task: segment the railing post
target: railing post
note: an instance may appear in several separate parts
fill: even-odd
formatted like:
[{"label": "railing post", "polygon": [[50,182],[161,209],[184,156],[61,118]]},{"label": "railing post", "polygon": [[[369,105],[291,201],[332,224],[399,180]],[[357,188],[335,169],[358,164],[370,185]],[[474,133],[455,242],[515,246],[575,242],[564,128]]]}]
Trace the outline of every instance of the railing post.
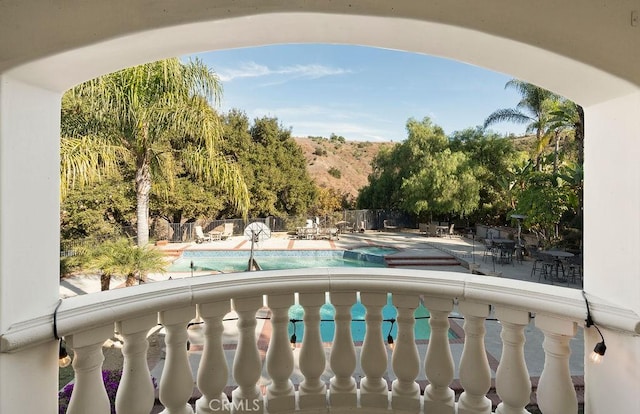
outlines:
[{"label": "railing post", "polygon": [[194,413],[188,401],[192,395],[194,386],[193,375],[190,367],[186,345],[188,340],[187,325],[195,316],[195,307],[187,307],[163,311],[159,312],[159,321],[164,326],[166,333],[165,341],[166,347],[165,364],[161,375],[159,397],[165,408],[161,414],[190,414]]},{"label": "railing post", "polygon": [[425,412],[437,414],[453,414],[455,410],[455,394],[449,386],[454,376],[454,364],[450,349],[448,336],[449,324],[448,316],[453,309],[453,300],[429,297],[425,297],[424,302],[430,313],[429,323],[431,328],[430,338],[425,359],[425,374],[430,383],[424,391],[424,408]]},{"label": "railing post", "polygon": [[84,414],[88,413],[103,414],[111,414],[111,408],[102,377],[102,366],[104,359],[102,348],[105,341],[113,335],[114,330],[113,323],[64,337],[68,347],[74,350],[73,366],[75,374],[75,384],[66,414]]},{"label": "railing post", "polygon": [[116,330],[124,337],[124,345],[122,349],[123,359],[123,366],[122,375],[116,398],[116,413],[121,414],[148,414],[154,406],[155,393],[147,362],[147,354],[148,346],[147,334],[150,329],[157,325],[157,313],[140,317],[116,322]]},{"label": "railing post", "polygon": [[335,334],[330,356],[330,363],[334,376],[330,382],[330,388],[329,399],[331,406],[338,407],[351,407],[355,408],[357,405],[357,393],[356,382],[352,376],[356,366],[356,354],[351,332],[351,308],[356,300],[356,296],[355,292],[337,292],[331,294],[331,302],[334,306],[336,310],[335,315]]},{"label": "railing post", "polygon": [[418,305],[418,295],[409,295],[393,294],[393,303],[397,310],[398,336],[392,356],[392,365],[396,378],[392,383],[391,405],[393,409],[411,412],[418,412],[420,408],[420,389],[415,380],[419,372],[420,359],[415,341],[414,328],[415,323],[414,312]]},{"label": "railing post", "polygon": [[197,310],[204,323],[204,346],[197,376],[197,385],[203,396],[196,401],[195,407],[197,414],[220,412],[228,412],[230,409],[227,396],[223,392],[228,380],[228,367],[223,347],[222,334],[224,329],[223,318],[230,310],[230,303],[228,299],[222,301],[197,305]]},{"label": "railing post", "polygon": [[459,368],[460,380],[464,390],[458,401],[458,414],[491,414],[492,402],[485,396],[491,386],[491,372],[487,357],[484,340],[485,336],[485,321],[490,313],[490,306],[466,301],[459,301],[458,308],[464,317],[464,324],[465,340]]},{"label": "railing post", "polygon": [[304,333],[302,345],[300,352],[299,365],[304,378],[302,382],[299,386],[299,405],[300,409],[316,408],[326,408],[326,384],[321,380],[321,376],[324,372],[326,367],[326,357],[320,331],[320,308],[325,302],[325,295],[323,291],[322,293],[299,293],[299,303],[304,309]]},{"label": "railing post", "polygon": [[238,315],[238,325],[239,335],[237,349],[233,365],[233,376],[239,387],[232,391],[232,413],[257,412],[262,412],[264,404],[263,398],[257,385],[261,372],[261,360],[256,339],[256,313],[263,305],[263,297],[254,297],[233,299],[234,308]]},{"label": "railing post", "polygon": [[387,293],[375,293],[361,292],[360,297],[361,303],[366,307],[366,328],[364,341],[361,352],[361,364],[365,377],[361,380],[360,387],[360,403],[363,408],[388,408],[389,400],[388,383],[383,377],[387,369],[388,360],[388,356],[382,331],[382,309],[387,303]]},{"label": "railing post", "polygon": [[502,326],[501,338],[503,343],[502,353],[496,376],[496,391],[502,402],[497,406],[496,414],[518,414],[529,413],[525,408],[530,402],[531,390],[531,383],[524,355],[524,345],[525,341],[524,328],[530,323],[530,316],[529,312],[511,309],[506,307],[496,306],[496,315]]},{"label": "railing post", "polygon": [[266,359],[267,371],[273,382],[267,387],[266,408],[269,413],[292,411],[295,409],[295,390],[290,379],[294,366],[293,354],[288,337],[289,309],[294,304],[294,294],[289,294],[267,296],[268,304],[272,314],[271,322],[272,326],[272,333]]},{"label": "railing post", "polygon": [[576,394],[569,368],[569,357],[571,352],[569,342],[576,334],[577,326],[575,322],[544,315],[538,314],[535,320],[536,325],[544,334],[545,338],[543,344],[545,359],[543,371],[537,389],[537,400],[540,410],[546,414],[566,414],[577,413],[578,407]]}]

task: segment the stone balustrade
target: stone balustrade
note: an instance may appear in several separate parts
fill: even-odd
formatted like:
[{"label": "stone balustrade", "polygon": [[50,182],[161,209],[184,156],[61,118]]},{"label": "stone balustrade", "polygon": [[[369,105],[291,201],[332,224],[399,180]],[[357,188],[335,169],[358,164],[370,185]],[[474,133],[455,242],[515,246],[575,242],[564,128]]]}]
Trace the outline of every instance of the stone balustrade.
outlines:
[{"label": "stone balustrade", "polygon": [[[160,322],[165,329],[166,357],[159,387],[159,398],[165,414],[270,412],[399,412],[449,414],[489,414],[493,408],[486,395],[491,385],[491,374],[485,348],[485,321],[490,315],[501,321],[502,354],[495,378],[496,391],[502,401],[494,412],[501,414],[522,414],[530,400],[531,383],[524,356],[524,329],[535,314],[536,327],[544,334],[544,370],[539,382],[537,400],[544,413],[577,413],[577,402],[569,371],[569,341],[584,322],[586,309],[579,291],[551,286],[450,272],[365,268],[361,269],[310,269],[229,274],[168,281],[66,299],[57,314],[57,329],[74,353],[76,383],[68,414],[108,414],[110,410],[100,376],[103,358],[100,345],[116,331],[124,337],[124,370],[116,401],[118,414],[150,413],[155,399],[146,360],[146,332]],[[48,340],[43,331],[51,321],[38,319],[16,327],[2,338],[2,352]],[[593,301],[592,310],[599,323],[635,334],[640,333],[637,315]],[[188,324],[196,318],[202,322],[204,345],[195,383],[187,351]],[[431,334],[425,354],[420,355],[414,336],[414,312],[421,303],[429,310]],[[224,316],[233,309],[237,314],[238,343],[232,365],[228,366],[222,338]],[[304,336],[300,348],[293,351],[288,338],[288,308],[296,302],[304,309]],[[460,361],[454,361],[447,334],[452,311],[464,317],[465,343]],[[351,307],[359,300],[366,310],[366,333],[358,357],[351,332]],[[256,312],[268,307],[272,331],[265,359],[261,356],[256,337]],[[335,329],[332,344],[323,343],[320,330],[320,308],[328,298],[335,308]],[[382,309],[390,296],[397,313],[397,335],[391,352],[383,328]],[[456,364],[464,391],[456,401],[451,385]],[[296,390],[291,380],[294,367],[294,352],[298,353],[299,370],[304,378]],[[264,363],[269,377],[265,392],[259,388]],[[235,386],[229,398],[225,393],[229,371],[233,376]],[[193,408],[188,402],[196,386],[202,395]],[[416,380],[422,371],[429,383],[422,391]],[[359,365],[364,375],[356,381],[353,373]],[[328,383],[321,378],[327,370],[333,374]],[[390,383],[385,377],[390,370],[396,378]]]}]

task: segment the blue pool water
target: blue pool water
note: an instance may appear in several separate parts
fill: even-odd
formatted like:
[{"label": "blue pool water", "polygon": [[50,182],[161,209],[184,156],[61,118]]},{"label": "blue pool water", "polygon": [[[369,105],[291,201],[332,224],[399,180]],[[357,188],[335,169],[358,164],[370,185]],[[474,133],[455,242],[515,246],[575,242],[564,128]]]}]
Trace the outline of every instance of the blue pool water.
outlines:
[{"label": "blue pool water", "polygon": [[[352,337],[354,341],[359,342],[364,341],[366,329],[366,325],[364,320],[366,311],[364,306],[358,301],[351,309],[352,319],[351,325]],[[320,310],[321,321],[320,325],[321,337],[323,342],[332,342],[334,337],[335,324],[333,321],[335,314],[335,308],[330,304],[324,304]],[[429,312],[421,303],[414,313],[415,320],[414,333],[416,340],[425,340],[430,338]],[[397,317],[397,312],[391,301],[391,296],[389,294],[387,304],[382,310],[383,320],[385,320]],[[385,342],[390,328],[392,337],[397,338],[397,323],[391,324],[391,322],[382,321],[382,333]],[[302,306],[298,305],[294,305],[289,310],[289,318],[292,320],[302,320],[304,313]],[[304,323],[301,321],[295,323],[295,330],[297,342],[301,344],[304,334]],[[290,337],[294,332],[294,324],[290,322],[288,330]],[[449,338],[455,338],[455,334],[449,330]]]},{"label": "blue pool water", "polygon": [[[365,249],[343,251],[339,250],[295,250],[273,251],[254,251],[254,257],[263,270],[275,270],[320,267],[387,267],[382,253],[397,252],[396,248],[383,250],[377,250],[369,252]],[[246,270],[249,257],[249,251],[203,251],[189,250],[184,252],[181,257],[174,261],[168,269],[169,272],[189,272],[193,261],[194,271],[216,271],[226,273],[241,272]]]}]

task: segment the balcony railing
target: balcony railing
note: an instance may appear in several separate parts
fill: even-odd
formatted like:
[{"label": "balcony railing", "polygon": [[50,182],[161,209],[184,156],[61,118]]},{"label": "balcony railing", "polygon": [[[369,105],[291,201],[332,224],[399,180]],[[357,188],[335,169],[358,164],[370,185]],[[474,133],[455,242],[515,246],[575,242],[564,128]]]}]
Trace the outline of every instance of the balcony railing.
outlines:
[{"label": "balcony railing", "polygon": [[[492,381],[485,345],[485,320],[491,314],[501,322],[502,352],[494,383],[501,402],[495,412],[501,414],[523,413],[530,400],[531,382],[524,356],[524,330],[535,314],[535,325],[544,335],[544,367],[537,389],[537,401],[543,413],[577,413],[577,400],[569,369],[569,342],[586,318],[586,307],[580,291],[553,286],[452,272],[368,268],[346,269],[334,268],[255,272],[180,279],[65,299],[57,312],[56,329],[74,353],[75,386],[68,414],[109,414],[110,406],[102,380],[103,344],[115,331],[122,334],[124,369],[115,404],[118,414],[151,412],[155,397],[146,358],[148,331],[160,322],[166,331],[166,357],[159,387],[159,398],[167,414],[194,413],[188,402],[195,386],[187,352],[187,326],[195,317],[204,322],[204,346],[195,384],[203,396],[195,404],[195,413],[229,412],[350,412],[358,407],[362,412],[492,413],[492,403],[486,396]],[[51,340],[52,314],[13,326],[2,338],[2,352],[9,352]],[[609,306],[592,297],[591,311],[600,326],[635,334],[640,333],[640,324],[635,313]],[[454,363],[448,339],[448,316],[455,310],[464,317],[465,340],[461,357],[457,364],[463,392],[456,401],[450,385],[454,377]],[[291,380],[295,362],[288,335],[289,309],[297,301],[304,309],[304,336],[299,353],[299,368],[304,378],[296,388]],[[258,386],[264,368],[255,336],[256,312],[265,305],[271,310],[272,333],[264,362],[269,379],[264,396]],[[390,386],[384,376],[389,368],[382,313],[390,293],[397,312],[398,331],[390,364],[395,377]],[[429,310],[431,333],[422,367],[414,335],[414,312],[421,302]],[[238,342],[232,366],[228,368],[222,340],[223,318],[232,308],[237,314]],[[335,311],[335,332],[328,359],[320,333],[320,307],[325,303],[327,291]],[[359,300],[366,309],[366,331],[358,359],[351,333],[351,307]],[[224,392],[230,370],[234,379],[231,404]],[[422,369],[429,383],[422,392],[415,379]],[[353,375],[358,361],[364,375],[358,384]],[[328,363],[332,376],[328,384],[321,378]]]}]

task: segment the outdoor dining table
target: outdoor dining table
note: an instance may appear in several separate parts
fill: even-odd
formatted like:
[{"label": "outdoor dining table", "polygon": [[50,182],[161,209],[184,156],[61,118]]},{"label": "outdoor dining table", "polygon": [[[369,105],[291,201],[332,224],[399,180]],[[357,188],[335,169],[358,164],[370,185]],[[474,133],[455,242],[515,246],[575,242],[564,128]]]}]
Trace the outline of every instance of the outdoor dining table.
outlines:
[{"label": "outdoor dining table", "polygon": [[559,269],[562,268],[562,275],[564,280],[565,276],[564,266],[561,260],[574,256],[574,254],[572,253],[560,250],[545,250],[538,253],[549,256],[553,257],[554,267],[552,270],[552,279],[553,277],[553,270],[555,270],[555,276],[557,280],[562,280],[559,276]]},{"label": "outdoor dining table", "polygon": [[513,257],[513,251],[515,247],[516,242],[510,239],[495,238],[491,239],[485,239],[490,242],[492,249],[496,249],[495,253],[493,256],[494,264],[496,261],[501,264],[506,263],[512,263]]},{"label": "outdoor dining table", "polygon": [[437,225],[435,226],[436,230],[436,234],[439,236],[446,235],[449,230],[449,226],[439,225]]}]

